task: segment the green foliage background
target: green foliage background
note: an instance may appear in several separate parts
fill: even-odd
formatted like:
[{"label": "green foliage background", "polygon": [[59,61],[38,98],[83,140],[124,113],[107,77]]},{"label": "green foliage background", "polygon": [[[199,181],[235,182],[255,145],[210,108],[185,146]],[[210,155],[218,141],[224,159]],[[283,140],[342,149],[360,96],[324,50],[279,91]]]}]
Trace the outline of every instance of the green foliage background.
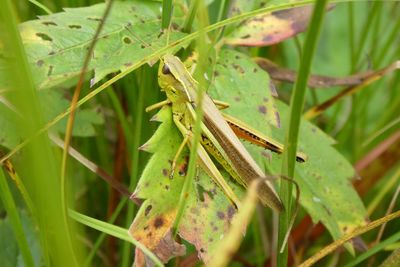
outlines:
[{"label": "green foliage background", "polygon": [[[133,1],[122,1],[116,3],[94,52],[83,94],[90,100],[79,109],[75,123],[72,147],[77,148],[80,153],[128,186],[131,192],[163,169],[161,165],[153,162],[160,157],[172,158],[178,143],[171,141],[173,148],[153,149],[152,162],[149,153],[140,152],[136,149],[152,137],[151,144],[166,125],[148,122],[152,115],[144,112],[144,108],[166,98],[157,88],[157,68],[145,64],[152,58],[188,46],[188,42],[165,48],[166,36],[158,38],[161,16],[160,3],[149,1],[134,2],[136,9],[130,9]],[[321,220],[335,239],[364,223],[366,218],[375,219],[384,216],[399,179],[399,163],[381,167],[379,180],[360,200],[348,183],[355,174],[351,166],[365,157],[369,151],[398,132],[400,74],[395,72],[365,88],[360,92],[337,103],[313,121],[321,130],[308,123],[303,123],[299,139],[299,147],[310,156],[310,161],[296,169],[296,176],[302,189],[302,204],[304,208],[298,217],[298,223],[308,213],[316,221]],[[0,155],[4,155],[67,109],[88,46],[105,5],[76,9],[102,1],[41,1],[50,11],[63,13],[44,16],[46,12],[33,2],[14,2],[16,13],[12,15],[20,24],[19,28],[33,75],[16,73],[9,77],[0,71],[0,96],[9,97],[7,78],[12,78],[11,86],[31,87],[38,92],[20,98],[11,96],[11,105],[6,101],[0,101]],[[61,150],[51,145],[48,139],[43,135],[11,159],[32,201],[36,216],[28,216],[22,188],[6,174],[3,178],[9,182],[1,189],[11,193],[8,200],[16,203],[16,222],[7,210],[7,196],[2,192],[0,231],[0,258],[6,266],[33,265],[80,266],[84,265],[105,266],[128,266],[132,264],[133,248],[126,240],[105,237],[104,233],[121,234],[115,229],[99,228],[103,233],[74,224],[74,250],[62,247],[67,238],[60,216],[58,176]],[[327,14],[310,73],[334,76],[343,76],[372,69],[377,71],[400,57],[399,8],[398,2],[340,3]],[[266,110],[279,110],[282,129],[275,128],[274,113],[260,114],[257,101],[263,97],[270,97],[268,76],[258,77],[246,76],[237,68],[229,66],[239,65],[245,71],[257,67],[249,57],[262,56],[289,68],[298,69],[300,55],[308,48],[302,46],[306,33],[301,33],[295,37],[269,47],[239,48],[225,47],[214,59],[217,63],[211,74],[219,72],[208,92],[212,97],[230,103],[231,107],[226,112],[239,118],[258,130],[283,142],[288,120],[288,104],[293,85],[284,83],[277,84],[280,100]],[[83,166],[82,162],[69,159],[68,172],[68,201],[71,208],[97,219],[128,228],[136,214],[142,215],[144,211],[113,190],[94,173]],[[254,216],[237,257],[260,267],[269,258],[261,231],[273,229],[271,220],[259,219],[272,217],[271,211],[263,210]],[[196,255],[199,244],[210,243],[208,249],[215,250],[215,244],[209,241],[212,234],[205,226],[203,240],[193,240],[192,234],[199,229],[190,224],[188,214],[181,224],[188,241],[196,244],[196,248],[187,243],[187,255]],[[161,210],[178,203],[179,183],[166,203],[156,187],[140,192],[140,198],[147,199],[145,203],[162,203]],[[305,110],[335,95],[341,88],[307,89]],[[262,150],[246,144],[260,164],[273,173],[280,173],[281,157],[273,154],[267,166]],[[331,241],[326,232],[317,241],[305,247],[304,259]],[[210,1],[208,8],[210,25],[221,20],[218,11],[226,1]],[[5,40],[1,45],[0,67],[6,69],[5,61],[13,59],[17,49],[8,51]],[[355,262],[347,253],[333,255],[318,264],[328,265],[338,257],[339,265]],[[187,10],[176,5],[173,22],[180,25],[185,22]],[[65,118],[51,128],[51,133],[63,136],[66,123]],[[389,238],[395,234],[400,222],[396,221],[387,226],[384,238]],[[13,235],[17,224],[21,224],[26,241],[25,245]],[[175,30],[169,37],[170,44],[188,35]],[[209,191],[216,190],[207,178],[200,175],[202,187]],[[217,220],[212,208],[201,213],[202,219]],[[390,253],[380,250],[374,262],[383,261]],[[376,230],[365,236],[366,243],[372,242],[377,234]],[[186,205],[195,207],[199,197],[198,192]],[[103,85],[104,92],[92,97],[93,89]],[[234,29],[232,24],[225,29],[226,36],[234,36]],[[174,129],[168,129],[175,134],[167,134],[173,141],[181,138]],[[14,64],[20,71],[26,63],[17,60]],[[398,249],[398,239],[393,239],[390,250]],[[31,122],[21,119],[29,114],[37,120]],[[228,205],[217,192],[216,196],[224,207]],[[289,1],[267,1],[267,4],[281,4]],[[256,8],[266,1],[253,1]],[[242,96],[242,106],[233,102]],[[226,231],[227,227],[223,223],[217,226]],[[250,94],[243,94],[243,89],[252,90]],[[19,115],[12,107],[13,103],[20,111]],[[10,27],[10,21],[0,27]],[[82,221],[76,215],[72,221]],[[156,197],[152,200],[152,191]]]}]

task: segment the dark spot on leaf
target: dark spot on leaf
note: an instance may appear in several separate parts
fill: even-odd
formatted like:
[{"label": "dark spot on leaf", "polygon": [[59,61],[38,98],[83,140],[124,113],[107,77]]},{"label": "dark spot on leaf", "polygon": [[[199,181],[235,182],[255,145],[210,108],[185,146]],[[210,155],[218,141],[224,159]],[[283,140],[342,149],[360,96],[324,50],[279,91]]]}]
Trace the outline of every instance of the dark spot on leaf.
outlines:
[{"label": "dark spot on leaf", "polygon": [[124,63],[125,68],[126,67],[129,67],[133,65],[131,62],[127,62],[129,63]]},{"label": "dark spot on leaf", "polygon": [[38,60],[36,63],[37,66],[40,67],[43,65],[44,61],[42,60]]},{"label": "dark spot on leaf", "polygon": [[280,120],[280,116],[278,112],[276,110],[275,112],[275,118],[277,123],[277,127],[280,128],[281,126]]},{"label": "dark spot on leaf", "polygon": [[48,35],[44,33],[36,33],[36,36],[40,37],[41,39],[45,41],[50,41],[51,43],[52,39],[49,35]]},{"label": "dark spot on leaf", "polygon": [[83,27],[79,25],[69,25],[67,26],[71,29],[80,29]]},{"label": "dark spot on leaf", "polygon": [[262,23],[264,22],[264,16],[261,16],[253,18],[253,22],[254,21]]},{"label": "dark spot on leaf", "polygon": [[109,37],[109,35],[105,35],[101,38],[106,39],[110,38]]},{"label": "dark spot on leaf", "polygon": [[225,219],[225,215],[224,212],[220,211],[218,211],[217,214],[218,218],[222,220]]},{"label": "dark spot on leaf", "polygon": [[168,171],[165,167],[163,170],[162,168],[162,172],[163,176],[168,176]]},{"label": "dark spot on leaf", "polygon": [[126,35],[123,39],[123,42],[126,44],[131,44],[132,42],[132,40],[127,36]]},{"label": "dark spot on leaf", "polygon": [[241,56],[237,55],[236,54],[235,59],[239,60],[241,58],[239,57]]},{"label": "dark spot on leaf", "polygon": [[98,21],[98,22],[102,21],[102,18],[92,17],[87,17],[88,20],[94,21]]},{"label": "dark spot on leaf", "polygon": [[165,185],[164,189],[165,188],[167,190],[169,190],[169,185]]},{"label": "dark spot on leaf", "polygon": [[146,47],[143,43],[141,46],[142,49],[146,48]]},{"label": "dark spot on leaf", "polygon": [[149,182],[146,182],[144,185],[144,187],[149,187]]},{"label": "dark spot on leaf", "polygon": [[143,231],[147,231],[149,228],[149,227],[147,224],[146,227],[145,225],[143,229],[145,230]]},{"label": "dark spot on leaf", "polygon": [[154,224],[153,224],[155,228],[159,228],[163,226],[164,222],[164,221],[162,217],[157,217],[154,222]]},{"label": "dark spot on leaf", "polygon": [[255,73],[259,70],[256,68],[254,68],[253,71]]},{"label": "dark spot on leaf", "polygon": [[270,35],[267,35],[263,37],[262,40],[264,42],[269,43],[273,41],[274,39],[274,37]]},{"label": "dark spot on leaf", "polygon": [[246,72],[244,70],[240,65],[236,64],[232,64],[233,68],[241,73],[242,73]]},{"label": "dark spot on leaf", "polygon": [[145,210],[145,216],[149,216],[148,215],[152,208],[152,205],[148,205]]},{"label": "dark spot on leaf", "polygon": [[266,106],[262,105],[261,104],[258,108],[259,112],[263,114],[266,114],[267,112]]},{"label": "dark spot on leaf", "polygon": [[47,76],[51,76],[52,73],[54,68],[52,65],[50,65],[47,73]]},{"label": "dark spot on leaf", "polygon": [[213,238],[209,238],[208,240],[210,243],[214,241],[214,239]]},{"label": "dark spot on leaf", "polygon": [[161,20],[160,19],[162,18],[161,15],[157,15],[157,19]]},{"label": "dark spot on leaf", "polygon": [[234,99],[236,102],[240,102],[241,100],[242,99],[238,96],[235,96]]},{"label": "dark spot on leaf", "polygon": [[251,35],[249,34],[247,34],[239,38],[243,39],[247,39],[251,37]]},{"label": "dark spot on leaf", "polygon": [[204,248],[200,248],[200,253],[204,253],[205,251],[205,249]]},{"label": "dark spot on leaf", "polygon": [[219,231],[218,230],[218,227],[215,226],[211,229],[215,232]]},{"label": "dark spot on leaf", "polygon": [[218,71],[214,71],[214,76],[217,77],[219,76],[219,72]]},{"label": "dark spot on leaf", "polygon": [[231,220],[236,212],[235,208],[233,206],[229,206],[227,213],[229,221],[230,220]]},{"label": "dark spot on leaf", "polygon": [[180,28],[178,24],[174,22],[171,24],[172,29],[177,30],[181,29]]},{"label": "dark spot on leaf", "polygon": [[152,232],[148,232],[146,236],[149,238],[152,236]]},{"label": "dark spot on leaf", "polygon": [[56,26],[58,25],[54,22],[50,21],[46,21],[42,22],[43,25],[48,26]]},{"label": "dark spot on leaf", "polygon": [[264,97],[263,100],[264,102],[268,102],[270,100],[266,97]]}]

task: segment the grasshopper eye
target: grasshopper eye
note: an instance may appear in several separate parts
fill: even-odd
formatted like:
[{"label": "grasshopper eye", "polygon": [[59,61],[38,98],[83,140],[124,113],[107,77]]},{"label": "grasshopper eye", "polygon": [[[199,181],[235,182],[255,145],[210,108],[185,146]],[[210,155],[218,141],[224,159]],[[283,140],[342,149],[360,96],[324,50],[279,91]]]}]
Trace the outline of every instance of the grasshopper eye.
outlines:
[{"label": "grasshopper eye", "polygon": [[171,74],[171,72],[169,68],[165,63],[164,66],[162,68],[162,73],[166,75]]}]

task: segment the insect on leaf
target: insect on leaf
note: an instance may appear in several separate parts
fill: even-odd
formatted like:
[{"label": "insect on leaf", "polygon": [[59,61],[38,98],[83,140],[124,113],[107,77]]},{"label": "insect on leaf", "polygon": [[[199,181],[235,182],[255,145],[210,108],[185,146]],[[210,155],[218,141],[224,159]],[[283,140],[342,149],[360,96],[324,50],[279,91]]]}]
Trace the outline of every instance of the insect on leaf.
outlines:
[{"label": "insect on leaf", "polygon": [[[172,179],[170,177],[171,163],[182,140],[182,136],[172,121],[172,113],[170,107],[165,106],[156,116],[158,120],[162,122],[154,135],[142,148],[148,151],[154,152],[143,173],[134,194],[135,197],[144,200],[138,213],[129,230],[131,235],[150,249],[165,262],[172,257],[184,253],[184,249],[171,238],[172,227],[177,211],[177,205],[185,177],[189,152],[186,147],[177,163],[177,168]],[[198,168],[197,173],[189,192],[186,202],[185,211],[178,230],[180,236],[195,246],[201,258],[206,262],[210,259],[212,252],[219,241],[227,231],[231,220],[235,212],[235,208],[220,189],[204,171]],[[231,186],[237,195],[242,195],[244,190],[230,181]]]}]

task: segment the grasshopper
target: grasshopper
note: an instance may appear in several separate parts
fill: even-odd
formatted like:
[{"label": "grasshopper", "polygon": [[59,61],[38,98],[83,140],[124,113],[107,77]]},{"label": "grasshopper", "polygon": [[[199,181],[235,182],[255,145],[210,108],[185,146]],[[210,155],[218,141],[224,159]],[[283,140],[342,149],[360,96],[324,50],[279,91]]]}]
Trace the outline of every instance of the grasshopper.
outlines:
[{"label": "grasshopper", "polygon": [[[278,142],[266,137],[237,120],[227,115],[223,115],[217,107],[220,103],[213,100],[205,93],[202,107],[204,114],[201,137],[198,152],[200,164],[221,188],[231,201],[239,208],[240,202],[222,176],[209,156],[209,152],[238,183],[246,187],[255,179],[267,177],[240,141],[237,136],[278,153],[282,153],[284,147]],[[197,92],[198,83],[192,76],[178,57],[168,54],[161,58],[158,74],[158,79],[161,90],[166,92],[167,100],[148,107],[146,111],[168,104],[172,105],[173,120],[176,125],[183,135],[184,139],[177,152],[172,164],[172,176],[175,166],[175,162],[183,148],[191,143],[191,128],[196,115],[195,110],[198,97]],[[284,208],[275,190],[269,181],[265,181],[258,187],[258,196],[263,204],[279,212]],[[297,153],[296,160],[303,163],[307,157],[302,153]]]}]

